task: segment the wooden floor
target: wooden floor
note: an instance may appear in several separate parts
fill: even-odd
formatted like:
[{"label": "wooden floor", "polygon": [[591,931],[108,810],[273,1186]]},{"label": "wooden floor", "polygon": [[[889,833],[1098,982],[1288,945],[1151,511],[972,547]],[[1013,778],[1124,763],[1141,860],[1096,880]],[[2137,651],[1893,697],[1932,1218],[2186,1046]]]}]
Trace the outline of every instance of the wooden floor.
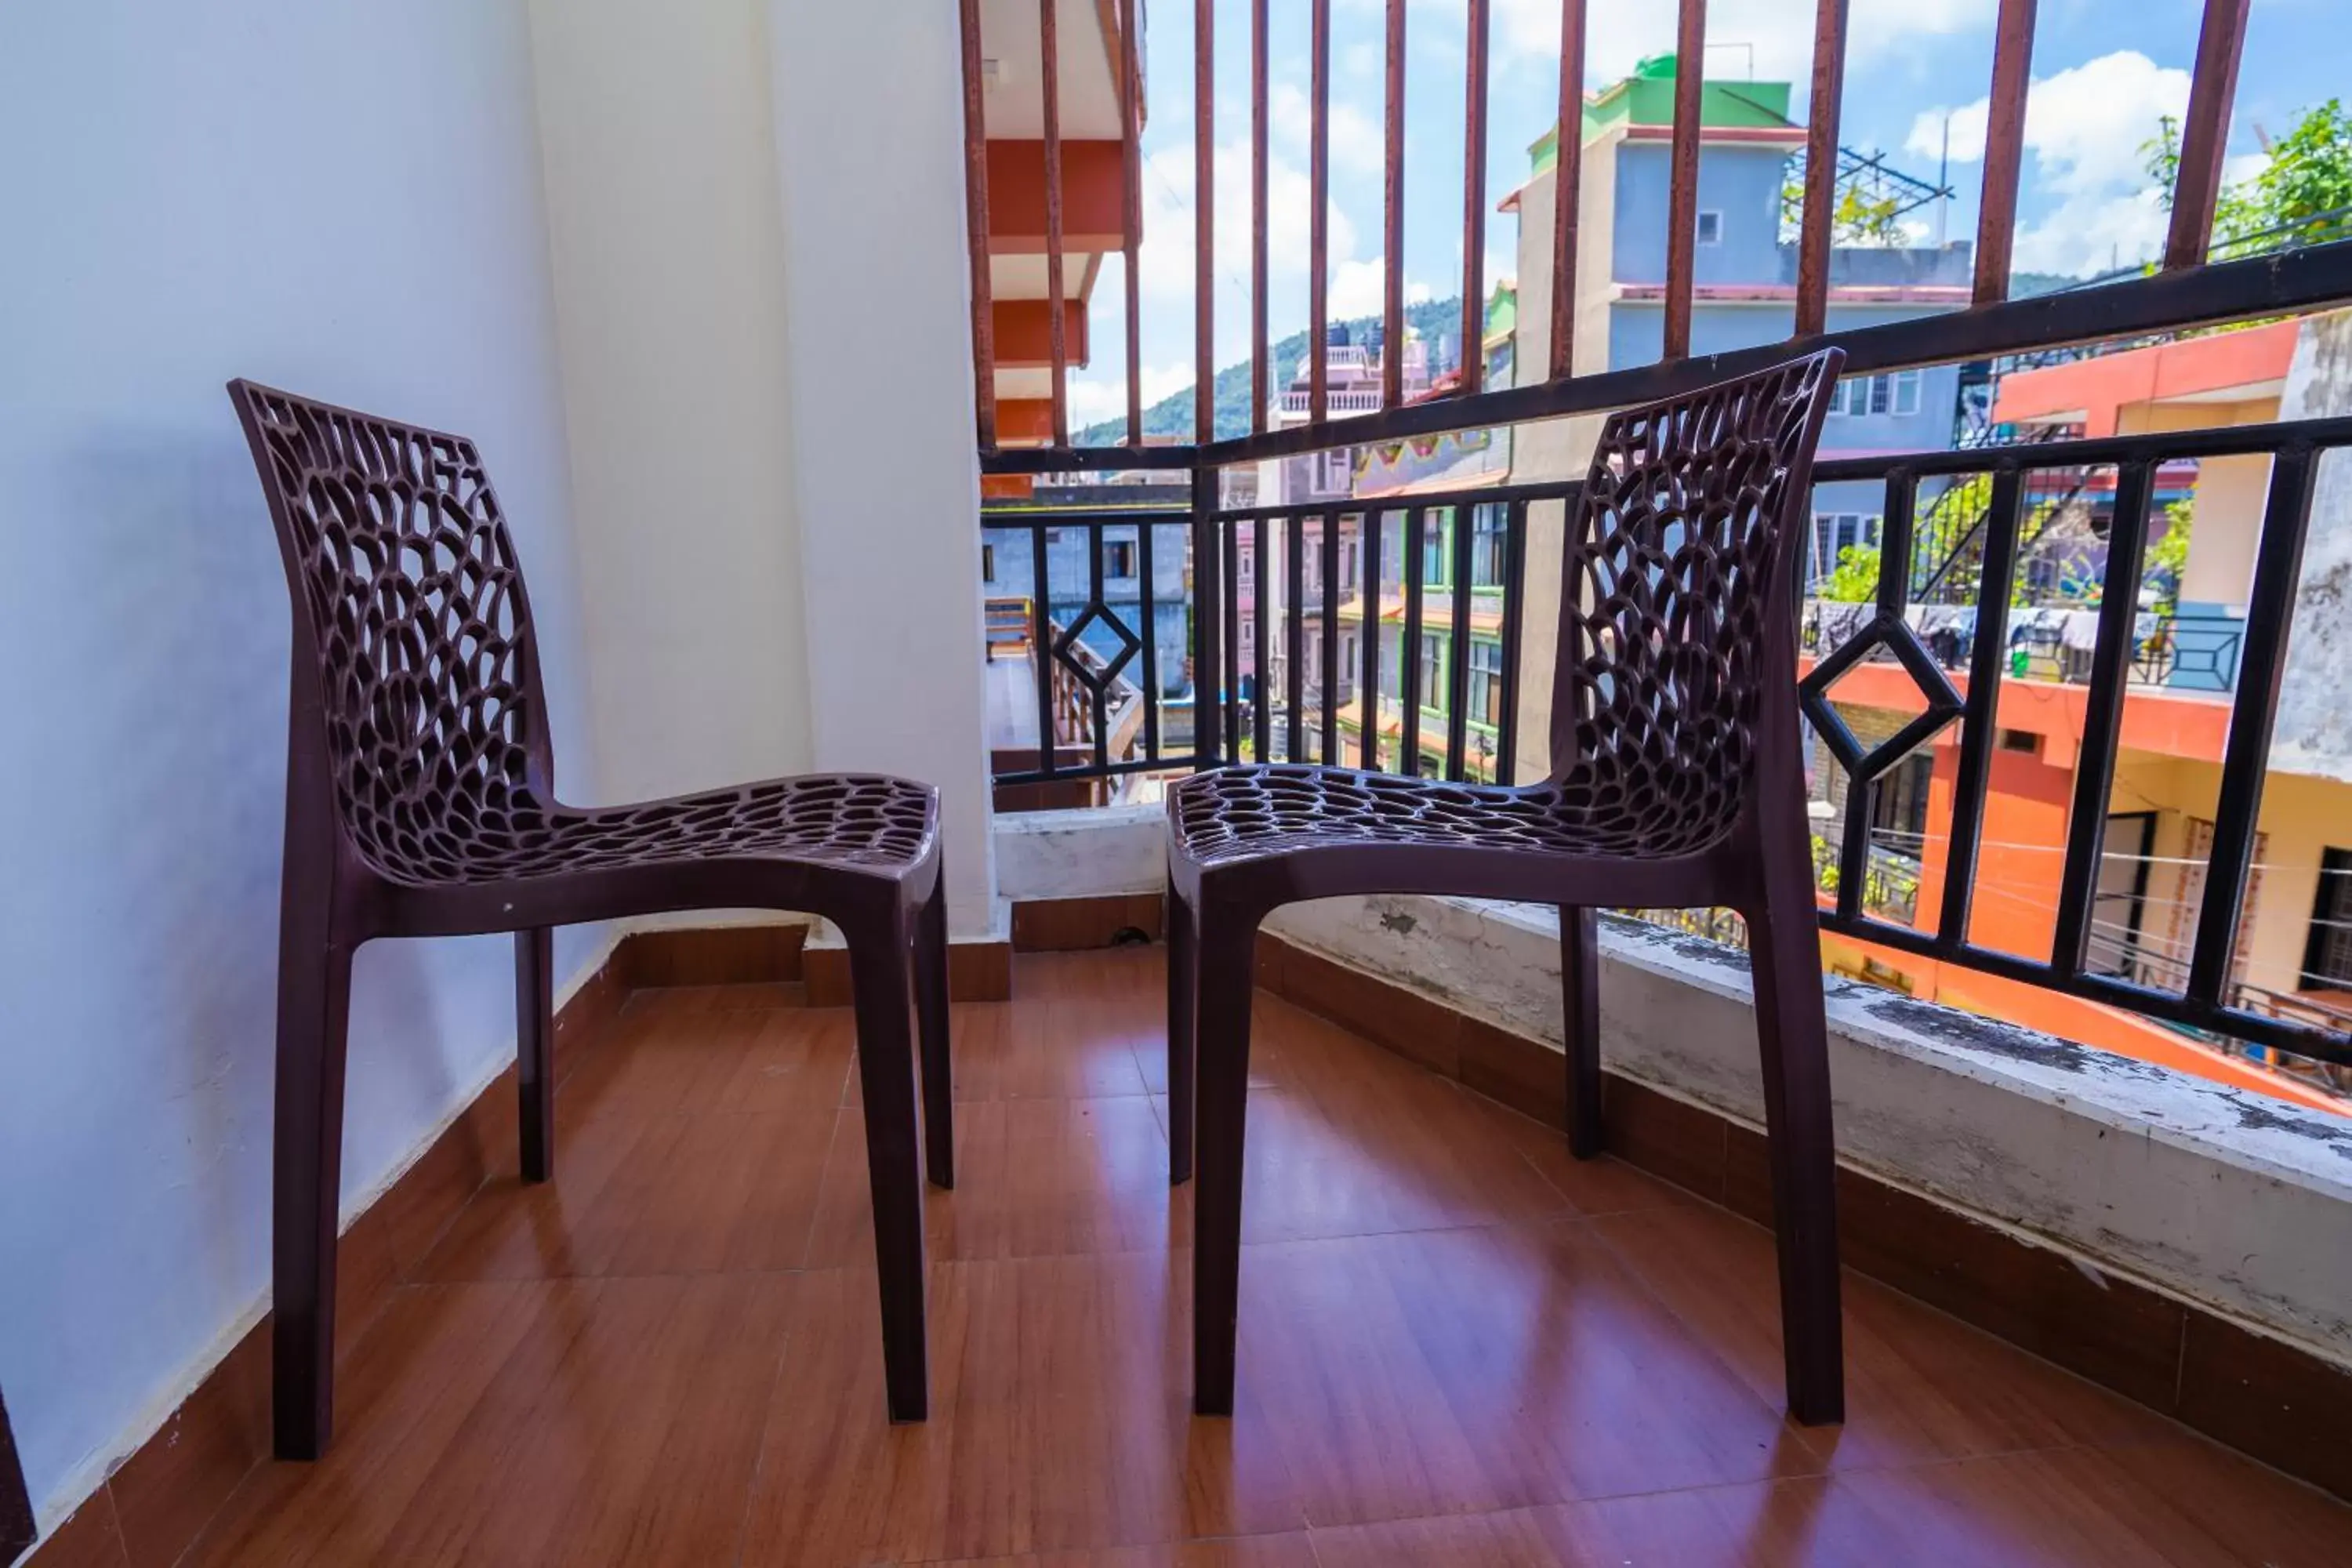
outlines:
[{"label": "wooden floor", "polygon": [[2352,1563],[2352,1510],[1867,1280],[1848,1277],[1849,1424],[1810,1431],[1783,1424],[1771,1247],[1766,1233],[1614,1161],[1573,1164],[1557,1135],[1276,1000],[1262,996],[1250,1128],[1237,1416],[1188,1416],[1188,1207],[1167,1185],[1157,951],[1022,956],[1013,1002],[957,1008],[959,1191],[930,1196],[931,1420],[886,1425],[850,1018],[762,988],[644,993],[574,1060],[560,1096],[560,1180],[528,1191],[509,1175],[484,1187],[349,1352],[331,1457],[255,1470],[184,1561],[204,1564],[834,1564],[951,1561],[1232,1568],[1391,1564]]}]

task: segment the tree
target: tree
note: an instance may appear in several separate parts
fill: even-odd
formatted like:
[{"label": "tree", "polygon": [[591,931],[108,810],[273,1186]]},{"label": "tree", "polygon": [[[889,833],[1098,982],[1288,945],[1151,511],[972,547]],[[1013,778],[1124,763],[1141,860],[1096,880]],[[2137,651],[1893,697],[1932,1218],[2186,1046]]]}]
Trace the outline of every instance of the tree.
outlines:
[{"label": "tree", "polygon": [[2177,610],[2180,586],[2187,563],[2193,520],[2192,499],[2185,498],[2168,504],[2165,510],[2166,527],[2164,532],[2145,548],[2144,575],[2155,582],[2158,591],[2154,608],[2166,614]]},{"label": "tree", "polygon": [[[2215,258],[2242,257],[2290,247],[2352,237],[2352,119],[2336,98],[2304,111],[2287,134],[2268,144],[2268,160],[2259,174],[2219,192],[2210,248]],[[2177,184],[2180,153],[2179,121],[2169,115],[2160,118],[2158,135],[2143,144],[2144,165],[2163,206],[2169,211]]]},{"label": "tree", "polygon": [[1826,601],[1843,603],[1865,603],[1876,597],[1881,568],[1881,549],[1874,544],[1847,545],[1840,551],[1836,566],[1822,584],[1818,596]]}]

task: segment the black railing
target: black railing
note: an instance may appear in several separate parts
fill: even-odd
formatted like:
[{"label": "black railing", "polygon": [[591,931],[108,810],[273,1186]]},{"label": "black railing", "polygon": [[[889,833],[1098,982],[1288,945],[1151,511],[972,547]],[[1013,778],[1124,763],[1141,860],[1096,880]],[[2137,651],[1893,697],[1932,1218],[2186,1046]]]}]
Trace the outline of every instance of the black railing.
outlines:
[{"label": "black railing", "polygon": [[[1956,963],[2163,1020],[2339,1064],[2352,1064],[2352,1037],[2289,1010],[2252,1008],[2231,984],[2229,971],[2241,921],[2320,456],[2352,444],[2352,417],[2048,443],[2017,447],[1824,460],[1815,468],[1818,483],[1879,482],[1885,489],[1883,566],[1872,611],[1801,679],[1803,712],[1848,780],[1834,906],[1822,913],[1824,927],[1905,952]],[[2137,597],[2149,531],[2152,477],[2163,462],[2266,455],[2272,468],[2243,626],[2233,651],[2235,681],[2212,820],[2216,824],[2183,984],[2175,990],[2093,970],[2087,963],[2126,700],[2151,658]],[[2011,677],[2009,627],[2027,479],[2032,469],[2113,466],[2116,477],[2094,638],[2074,669],[2088,688],[2047,961],[1998,950],[1970,940],[1969,930],[2002,682]],[[1925,927],[1874,918],[1864,906],[1872,828],[1867,793],[1899,763],[1957,721],[1959,740],[1940,906],[1921,915]],[[1991,483],[1964,696],[1906,619],[1916,497],[1921,480],[1988,475]],[[1831,689],[1860,662],[1891,656],[1918,688],[1918,712],[1892,737],[1865,749],[1830,699]]]}]

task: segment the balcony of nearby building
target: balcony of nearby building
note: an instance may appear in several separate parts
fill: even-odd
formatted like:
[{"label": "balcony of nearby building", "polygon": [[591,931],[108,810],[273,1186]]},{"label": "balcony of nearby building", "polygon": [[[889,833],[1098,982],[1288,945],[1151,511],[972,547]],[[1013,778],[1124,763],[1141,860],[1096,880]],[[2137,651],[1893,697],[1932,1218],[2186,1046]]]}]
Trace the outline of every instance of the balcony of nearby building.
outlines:
[{"label": "balcony of nearby building", "polygon": [[[1822,95],[1648,60],[1587,93],[1587,5],[1570,0],[1517,223],[1517,279],[1491,263],[1490,61],[1528,62],[1525,7],[1295,6],[1130,0],[617,3],[250,0],[225,8],[38,4],[0,21],[0,207],[22,217],[0,271],[0,515],[21,521],[5,584],[8,932],[0,965],[0,1563],[60,1568],[397,1563],[1334,1568],[1336,1564],[2346,1563],[2352,1553],[2352,738],[2339,697],[2352,637],[2352,239],[2307,224],[2280,250],[2209,260],[2248,7],[2212,0],[2187,77],[2161,254],[2145,275],[2009,299],[2035,29],[2005,0],[1971,236],[1855,247],[1836,216],[1858,169],[1839,132],[1844,8],[1803,44]],[[1234,1408],[1202,1401],[1202,1280],[1221,1254],[1171,1034],[1171,790],[1211,769],[1335,769],[1491,805],[1550,777],[1612,466],[1591,466],[1601,419],[1828,346],[1848,354],[1773,604],[1795,636],[1656,629],[1693,660],[1777,648],[1805,777],[1783,794],[1797,928],[1818,925],[1843,1419],[1791,1415],[1786,1110],[1741,914],[1374,892],[1287,904],[1235,947],[1238,1265]],[[296,902],[320,865],[290,803],[338,787],[305,767],[307,616],[372,653],[432,632],[395,556],[528,579],[529,670],[486,698],[467,674],[497,627],[457,615],[426,684],[366,716],[463,750],[527,704],[580,815],[807,774],[929,784],[939,882],[904,964],[804,910],[679,910],[502,933],[329,941],[332,1071],[289,1073]],[[368,589],[340,622],[270,555],[283,479],[247,459],[233,376],[471,441],[514,557],[487,571],[438,528],[383,558],[328,528],[319,551]],[[1461,132],[1459,281],[1342,295],[1332,181],[1401,190],[1408,86],[1438,78]],[[1146,309],[1180,316],[1198,405],[1147,399]],[[1267,305],[1284,245],[1305,253],[1302,321]],[[306,1446],[319,1395],[285,1379],[308,1331],[332,1420]],[[415,776],[384,816],[435,854]],[[555,786],[534,752],[484,811]],[[1577,1089],[1574,1021],[1590,1003],[1598,1088]],[[289,1297],[288,1256],[325,1254],[324,1290]],[[1612,581],[1664,583],[1684,534]]]}]

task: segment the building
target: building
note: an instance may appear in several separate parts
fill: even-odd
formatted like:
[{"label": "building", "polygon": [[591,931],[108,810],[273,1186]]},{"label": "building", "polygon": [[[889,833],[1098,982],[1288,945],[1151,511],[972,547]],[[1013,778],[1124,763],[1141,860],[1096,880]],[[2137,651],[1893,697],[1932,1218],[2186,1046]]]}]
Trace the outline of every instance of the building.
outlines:
[{"label": "building", "polygon": [[[1580,187],[1570,366],[1576,375],[1654,363],[1662,356],[1675,59],[1671,55],[1645,58],[1630,77],[1587,97],[1579,131]],[[1787,82],[1709,80],[1703,84],[1691,353],[1702,354],[1779,342],[1792,333],[1798,255],[1786,206],[1806,130],[1790,116],[1790,87]],[[1870,244],[1841,233],[1832,246],[1826,324],[1832,332],[1959,310],[1969,301],[1973,247],[1887,244],[1906,237],[1883,223]],[[1825,458],[1944,447],[1953,439],[1961,371],[1938,366],[1851,378],[1840,391],[1820,448]],[[1531,145],[1529,179],[1502,204],[1520,219],[1510,354],[1522,379],[1544,376],[1551,362],[1552,234],[1559,138],[1559,127]],[[1885,507],[1875,486],[1822,486],[1805,567],[1810,580],[1827,576],[1845,546],[1876,542]],[[1513,434],[1509,477],[1523,481],[1580,476],[1601,422],[1591,416],[1519,426]],[[1531,624],[1547,624],[1554,612],[1545,589],[1530,598]],[[1531,556],[1558,547],[1557,537],[1538,532],[1530,538]]]}]

